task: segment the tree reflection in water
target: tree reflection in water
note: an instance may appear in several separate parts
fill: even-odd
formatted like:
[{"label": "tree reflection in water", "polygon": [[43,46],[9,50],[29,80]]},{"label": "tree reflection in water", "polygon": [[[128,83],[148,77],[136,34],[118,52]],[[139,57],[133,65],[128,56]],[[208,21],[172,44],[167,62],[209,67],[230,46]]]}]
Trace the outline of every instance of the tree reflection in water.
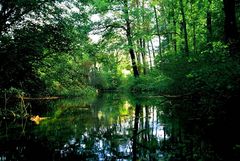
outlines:
[{"label": "tree reflection in water", "polygon": [[[112,114],[108,114],[105,110],[109,110],[107,109],[97,107],[101,112],[101,117],[99,117],[99,110],[98,113],[93,105],[91,108],[93,110],[89,110],[90,116],[84,116],[87,118],[95,119],[92,124],[88,127],[82,128],[82,133],[79,138],[79,123],[76,123],[75,130],[76,133],[74,137],[71,138],[63,145],[64,146],[56,150],[60,153],[61,158],[68,158],[68,160],[73,156],[78,156],[83,159],[83,158],[93,160],[138,160],[139,158],[147,160],[151,160],[156,159],[162,156],[159,145],[160,141],[164,139],[164,134],[163,127],[159,121],[158,117],[158,111],[157,107],[151,106],[144,106],[137,104],[134,106],[130,105],[127,101],[123,101],[122,105],[117,107],[112,107]],[[81,125],[85,124],[86,126],[88,120],[82,119]]]},{"label": "tree reflection in water", "polygon": [[[19,137],[15,127],[9,130],[10,135],[1,143],[5,146],[4,150],[0,148],[0,156],[9,160],[15,158],[22,157],[26,160],[33,160],[28,154],[32,152],[41,154],[37,155],[35,160],[58,160],[140,160],[157,160],[164,156],[160,150],[161,141],[165,139],[167,135],[165,133],[163,124],[160,119],[162,112],[161,107],[138,101],[117,95],[110,94],[100,97],[93,101],[89,101],[78,99],[72,99],[55,101],[51,104],[42,106],[37,108],[37,114],[32,111],[33,115],[41,114],[42,117],[48,117],[36,125],[30,121],[27,124],[25,136]],[[39,113],[39,109],[44,108],[44,110],[50,107],[55,110],[48,112]],[[45,154],[39,151],[44,148]],[[36,102],[33,106],[36,108]]]},{"label": "tree reflection in water", "polygon": [[[192,102],[186,103],[178,103],[160,98],[152,98],[148,97],[139,99],[123,96],[116,94],[109,94],[101,96],[97,100],[69,99],[49,102],[38,107],[36,102],[32,108],[32,115],[38,115],[48,118],[43,120],[37,125],[29,120],[24,127],[24,134],[21,120],[13,122],[9,121],[0,121],[0,159],[6,161],[10,160],[59,161],[92,160],[117,160],[121,161],[128,160],[164,161],[183,160],[208,160],[212,161],[223,160],[227,158],[239,158],[240,147],[239,138],[237,142],[238,133],[233,131],[237,122],[233,117],[231,122],[226,123],[226,120],[222,120],[218,123],[206,116],[202,117],[197,109],[192,107]],[[46,112],[46,108],[52,110]],[[44,112],[39,111],[44,108]],[[223,127],[228,130],[223,131]]]}]

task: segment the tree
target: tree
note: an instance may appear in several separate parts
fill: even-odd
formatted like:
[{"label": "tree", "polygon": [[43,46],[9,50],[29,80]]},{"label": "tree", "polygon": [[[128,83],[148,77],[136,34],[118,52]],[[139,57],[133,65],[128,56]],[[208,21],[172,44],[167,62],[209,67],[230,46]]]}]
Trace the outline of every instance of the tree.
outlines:
[{"label": "tree", "polygon": [[179,0],[181,13],[182,17],[182,26],[184,34],[184,43],[185,47],[184,45],[185,54],[188,55],[189,55],[189,51],[188,40],[188,35],[187,28],[186,19],[184,7],[183,2],[183,0]]},{"label": "tree", "polygon": [[129,11],[128,0],[125,0],[123,1],[124,5],[124,9],[123,11],[125,15],[124,14],[126,25],[126,34],[128,43],[129,51],[132,63],[133,73],[134,73],[134,77],[138,77],[139,76],[139,72],[137,67],[135,55],[133,47],[132,37],[131,24],[129,16]]},{"label": "tree", "polygon": [[[1,19],[0,26],[0,66],[0,89],[8,89],[12,87],[23,89],[30,93],[37,93],[41,88],[44,89],[44,83],[39,78],[37,71],[38,65],[42,63],[43,58],[57,52],[61,52],[69,50],[71,42],[68,34],[64,34],[66,25],[61,17],[62,11],[58,9],[52,1],[35,1],[25,0],[23,1],[1,1],[1,6],[0,15]],[[52,10],[56,11],[54,14],[52,14]]]},{"label": "tree", "polygon": [[[207,43],[211,43],[212,37],[212,15],[211,10],[212,0],[208,0],[207,15],[207,21],[206,19],[207,23],[206,21],[207,25]],[[210,46],[211,48],[211,45]]]},{"label": "tree", "polygon": [[159,54],[161,58],[162,56],[161,41],[161,37],[160,32],[159,22],[157,12],[157,10],[155,6],[153,6],[154,11],[154,15],[155,19],[156,27],[158,37],[159,49]]},{"label": "tree", "polygon": [[240,48],[239,45],[240,41],[239,40],[239,34],[237,28],[236,17],[235,0],[224,0],[223,3],[224,5],[225,21],[224,31],[225,41],[229,46],[229,51],[232,56],[236,56],[238,53]]},{"label": "tree", "polygon": [[19,1],[13,0],[1,0],[0,3],[0,35],[1,35],[5,32],[9,31],[11,28],[17,25],[21,25],[21,23],[24,19],[24,18],[30,14],[35,14],[36,17],[40,12],[44,10],[49,6],[53,5],[54,1],[55,0],[23,0]]}]

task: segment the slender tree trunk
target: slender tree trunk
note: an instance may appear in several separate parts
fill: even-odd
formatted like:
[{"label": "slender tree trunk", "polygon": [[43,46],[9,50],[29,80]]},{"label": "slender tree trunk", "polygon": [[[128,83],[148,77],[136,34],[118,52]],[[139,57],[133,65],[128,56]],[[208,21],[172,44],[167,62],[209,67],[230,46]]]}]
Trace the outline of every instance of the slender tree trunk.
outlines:
[{"label": "slender tree trunk", "polygon": [[147,106],[145,106],[145,111],[146,117],[145,115],[146,120],[145,125],[145,130],[146,128],[148,132],[147,133],[148,142],[149,140],[150,142],[150,139],[149,128],[150,130],[149,125],[149,107]]},{"label": "slender tree trunk", "polygon": [[132,63],[132,67],[134,75],[134,77],[138,77],[139,76],[139,72],[137,67],[135,55],[133,48],[133,44],[131,31],[131,27],[130,22],[129,15],[128,0],[124,0],[124,11],[125,15],[126,27],[126,33],[129,49],[129,51]]},{"label": "slender tree trunk", "polygon": [[151,44],[152,51],[153,55],[153,59],[155,59],[155,55],[156,57],[155,52],[155,51],[152,39],[150,42]]},{"label": "slender tree trunk", "polygon": [[145,59],[146,51],[146,47],[145,40],[144,39],[140,39],[142,51],[141,52],[142,59],[143,69],[143,73],[145,76],[147,72],[146,67],[146,57]]},{"label": "slender tree trunk", "polygon": [[197,45],[196,32],[196,24],[197,23],[193,22],[193,44],[194,50],[194,54],[197,54]]},{"label": "slender tree trunk", "polygon": [[[169,46],[170,42],[170,33],[168,32],[166,33],[165,34],[165,39],[166,37],[165,41],[166,43],[164,44],[166,44],[164,48],[162,48],[162,52],[164,53],[164,50],[169,50],[170,48],[170,44]],[[164,18],[163,25],[165,31],[168,31],[168,18]],[[166,7],[162,7],[162,11],[166,16],[168,13],[168,9]]]},{"label": "slender tree trunk", "polygon": [[133,130],[133,134],[132,139],[133,137],[132,152],[133,154],[132,161],[137,161],[137,137],[138,129],[139,119],[141,107],[141,105],[137,104],[136,103],[135,113],[134,126]]},{"label": "slender tree trunk", "polygon": [[173,12],[172,10],[173,15],[173,19],[174,33],[173,43],[175,54],[177,53],[177,24],[176,26],[177,22],[176,24],[175,10],[174,7],[175,7],[172,3]]},{"label": "slender tree trunk", "polygon": [[157,33],[159,42],[159,55],[161,59],[162,57],[162,49],[161,45],[162,47],[161,42],[161,38],[159,25],[157,11],[155,6],[152,8],[154,9],[154,13],[156,26]]},{"label": "slender tree trunk", "polygon": [[224,30],[225,34],[225,41],[229,46],[229,51],[231,55],[232,56],[236,56],[239,51],[240,47],[239,48],[240,43],[239,38],[239,34],[237,28],[236,17],[235,4],[235,0],[223,0],[224,5],[225,21],[225,26]]},{"label": "slender tree trunk", "polygon": [[149,59],[149,65],[150,69],[152,69],[152,65],[153,67],[152,62],[151,51],[150,50],[149,41],[147,44],[148,53]]},{"label": "slender tree trunk", "polygon": [[180,22],[180,43],[181,41],[180,49],[181,53],[184,53],[185,51],[185,46],[184,37],[183,24],[184,23]]},{"label": "slender tree trunk", "polygon": [[211,8],[212,0],[208,0],[207,16],[207,20],[206,18],[207,24],[207,43],[208,47],[212,48],[212,43],[211,45],[212,39],[212,17]]},{"label": "slender tree trunk", "polygon": [[[143,66],[143,70],[144,76],[147,72],[147,68],[146,53],[146,42],[145,38],[142,38],[142,45],[143,49],[142,52]],[[145,14],[144,12],[145,8],[145,0],[142,0],[141,7],[141,12],[142,22],[143,30],[145,33],[146,29]]]},{"label": "slender tree trunk", "polygon": [[[143,64],[144,59],[143,61],[142,57],[143,47],[142,42],[142,38],[140,37],[137,41],[137,47],[139,47],[138,54],[137,53],[138,65],[139,69],[138,69],[140,74],[141,74],[141,70],[142,71],[141,69]],[[138,12],[136,16],[137,18],[137,30],[141,30],[141,22],[140,18],[141,20],[141,16]],[[139,0],[135,0],[134,3],[135,1],[135,5],[139,11],[140,9],[140,4]]]},{"label": "slender tree trunk", "polygon": [[[192,25],[193,31],[193,51],[195,55],[197,52],[197,47],[196,32],[196,22],[195,21],[196,17],[191,16]],[[193,10],[193,1],[190,1],[191,7],[191,15],[195,14],[194,13]]]},{"label": "slender tree trunk", "polygon": [[184,11],[183,0],[179,0],[180,4],[180,8],[182,17],[182,24],[184,35],[184,44],[185,42],[184,47],[185,53],[188,57],[189,53],[188,38],[188,36],[186,24],[185,12]]},{"label": "slender tree trunk", "polygon": [[137,64],[141,64],[142,63],[141,58],[141,49],[142,51],[141,46],[141,40],[137,40],[137,42],[138,52],[136,52],[137,62]]}]

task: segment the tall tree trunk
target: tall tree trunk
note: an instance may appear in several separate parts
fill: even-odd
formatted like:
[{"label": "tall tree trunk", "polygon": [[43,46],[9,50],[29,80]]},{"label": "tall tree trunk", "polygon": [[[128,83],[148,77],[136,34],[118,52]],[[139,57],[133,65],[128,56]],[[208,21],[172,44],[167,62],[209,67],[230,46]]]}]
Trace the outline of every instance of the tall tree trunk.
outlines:
[{"label": "tall tree trunk", "polygon": [[188,57],[189,53],[188,38],[188,36],[186,24],[185,12],[184,11],[183,0],[179,0],[181,13],[182,17],[182,24],[184,35],[184,47],[185,53]]},{"label": "tall tree trunk", "polygon": [[153,59],[155,59],[155,55],[156,57],[155,52],[155,51],[152,39],[150,42],[151,44],[152,51],[153,55]]},{"label": "tall tree trunk", "polygon": [[[146,118],[145,125],[145,129],[150,129],[149,126],[149,107],[147,106],[145,106],[145,120]],[[148,130],[147,134],[146,132],[147,137],[147,141],[150,141],[151,137],[150,136],[150,132],[149,134],[150,130]]]},{"label": "tall tree trunk", "polygon": [[137,67],[135,55],[133,48],[133,43],[132,39],[131,28],[129,14],[128,0],[124,0],[124,11],[125,15],[126,27],[126,33],[129,49],[129,51],[132,63],[132,67],[134,75],[134,77],[138,77],[139,76],[139,72]]},{"label": "tall tree trunk", "polygon": [[173,43],[175,54],[177,53],[177,27],[176,23],[177,25],[176,21],[175,12],[175,8],[173,7],[176,7],[172,4],[173,11],[172,9],[173,16],[172,14],[173,19],[174,33]]},{"label": "tall tree trunk", "polygon": [[[195,20],[196,22],[196,17],[191,16],[192,25],[193,31],[193,51],[195,55],[197,52],[197,46],[196,31],[196,24]],[[193,8],[193,1],[192,0],[190,1],[191,9],[191,15],[194,15]]]},{"label": "tall tree trunk", "polygon": [[206,18],[207,24],[207,41],[208,47],[212,47],[211,43],[212,41],[212,17],[211,8],[212,0],[208,0],[207,16],[207,20]]},{"label": "tall tree trunk", "polygon": [[196,24],[197,23],[193,22],[193,44],[194,50],[194,54],[197,54],[197,45],[196,32]]},{"label": "tall tree trunk", "polygon": [[231,55],[232,56],[236,56],[239,51],[240,47],[239,48],[240,43],[239,38],[239,34],[237,28],[236,17],[235,4],[235,0],[223,0],[224,5],[225,21],[225,25],[224,29],[225,35],[225,41],[229,46],[229,51]]},{"label": "tall tree trunk", "polygon": [[132,152],[133,154],[132,161],[137,161],[137,138],[138,130],[139,120],[141,109],[141,105],[137,104],[136,103],[135,113],[134,126],[133,130],[132,143]]},{"label": "tall tree trunk", "polygon": [[[143,66],[143,70],[144,76],[147,72],[147,68],[146,53],[146,41],[144,37],[142,39],[142,50],[143,48],[142,53]],[[145,8],[145,0],[142,0],[141,7],[141,12],[142,22],[143,32],[146,32],[146,24],[147,26],[145,19],[145,12],[144,14]]]},{"label": "tall tree trunk", "polygon": [[[163,29],[168,32],[165,33],[165,39],[166,37],[165,41],[165,45],[163,49],[162,47],[162,50],[163,54],[166,49],[168,51],[170,48],[170,33],[168,31],[168,26],[169,22],[168,24],[168,18],[164,18],[163,21],[164,19],[163,24],[164,29],[163,27]],[[163,8],[162,6],[162,11],[164,14],[165,15],[170,14],[168,13],[168,9],[165,5]]]},{"label": "tall tree trunk", "polygon": [[152,66],[152,62],[151,49],[150,51],[149,41],[147,44],[148,53],[149,59],[149,66],[151,70],[152,68],[153,64]]},{"label": "tall tree trunk", "polygon": [[141,46],[141,40],[137,40],[137,45],[136,45],[138,48],[138,52],[136,52],[137,62],[137,64],[142,64],[141,55],[141,49],[142,51]]},{"label": "tall tree trunk", "polygon": [[143,69],[143,73],[145,76],[147,72],[146,65],[146,57],[145,59],[146,51],[146,47],[145,40],[144,39],[140,39],[142,51],[141,52],[142,59]]},{"label": "tall tree trunk", "polygon": [[159,25],[157,11],[155,6],[152,8],[154,9],[154,13],[156,26],[157,33],[159,42],[159,55],[161,59],[162,57],[162,49],[161,45],[162,47],[161,42],[161,38]]},{"label": "tall tree trunk", "polygon": [[[140,67],[141,67],[143,65],[144,67],[143,62],[144,60],[142,58],[143,47],[142,42],[142,38],[140,37],[137,41],[137,46],[139,49],[137,55],[138,64],[136,64]],[[141,15],[137,12],[136,18],[137,16],[137,22],[136,24],[137,30],[141,30]],[[135,0],[134,2],[136,7],[137,7],[138,10],[140,10],[140,4],[139,0]],[[141,75],[141,68],[140,68],[139,67],[139,72]]]}]

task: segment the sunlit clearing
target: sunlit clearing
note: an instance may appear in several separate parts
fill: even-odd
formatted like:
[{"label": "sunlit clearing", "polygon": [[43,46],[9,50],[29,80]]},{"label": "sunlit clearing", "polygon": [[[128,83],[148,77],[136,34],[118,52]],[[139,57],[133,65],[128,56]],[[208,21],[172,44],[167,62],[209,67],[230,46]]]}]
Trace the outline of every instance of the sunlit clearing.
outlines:
[{"label": "sunlit clearing", "polygon": [[130,102],[126,101],[125,102],[123,106],[126,110],[129,109],[129,107],[132,105],[128,103]]},{"label": "sunlit clearing", "polygon": [[101,35],[93,34],[90,33],[88,36],[91,40],[93,43],[98,43],[101,38]]},{"label": "sunlit clearing", "polygon": [[129,109],[131,105],[131,103],[130,105],[128,101],[125,101],[124,106],[123,104],[123,108],[121,108],[120,113],[121,116],[128,116],[129,114]]},{"label": "sunlit clearing", "polygon": [[126,77],[131,74],[131,71],[126,69],[123,69],[122,72],[123,76]]},{"label": "sunlit clearing", "polygon": [[104,117],[104,113],[101,111],[99,111],[98,114],[98,119],[100,120]]},{"label": "sunlit clearing", "polygon": [[92,22],[96,22],[100,21],[101,18],[100,18],[99,14],[95,14],[91,16],[90,19]]}]

